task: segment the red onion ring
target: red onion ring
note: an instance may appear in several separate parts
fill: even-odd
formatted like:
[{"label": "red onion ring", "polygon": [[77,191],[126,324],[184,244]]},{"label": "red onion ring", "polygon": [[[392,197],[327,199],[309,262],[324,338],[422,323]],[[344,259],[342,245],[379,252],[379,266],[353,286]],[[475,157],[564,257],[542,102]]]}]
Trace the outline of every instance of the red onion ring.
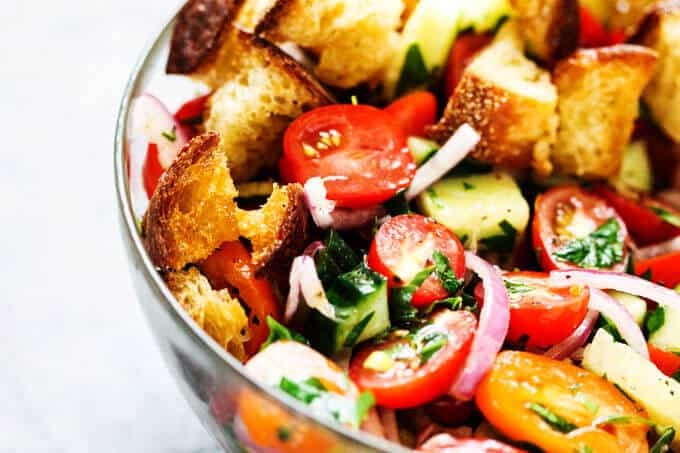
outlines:
[{"label": "red onion ring", "polygon": [[390,441],[401,445],[395,411],[393,409],[383,408],[379,408],[380,420],[381,418],[384,433],[386,439]]},{"label": "red onion ring", "polygon": [[466,266],[482,279],[484,290],[484,303],[479,318],[479,324],[464,366],[449,391],[450,395],[460,400],[467,401],[472,399],[478,384],[491,368],[497,354],[502,347],[508,330],[510,316],[508,295],[500,272],[493,266],[473,253],[465,252]]},{"label": "red onion ring", "polygon": [[575,283],[579,283],[587,285],[591,288],[603,289],[611,289],[641,297],[675,309],[680,310],[680,295],[674,291],[639,277],[623,273],[618,272],[584,269],[572,269],[570,270],[555,270],[550,273],[550,285],[557,287],[568,287]]},{"label": "red onion ring", "polygon": [[405,195],[407,200],[411,200],[417,196],[442,177],[465,158],[469,152],[473,150],[482,137],[469,125],[466,123],[459,127],[456,131],[442,147],[424,164],[417,170],[413,180]]},{"label": "red onion ring", "polygon": [[599,316],[598,312],[594,310],[589,310],[581,323],[571,335],[561,342],[551,347],[544,355],[549,358],[557,360],[563,360],[569,357],[571,357],[574,352],[585,343],[592,331]]},{"label": "red onion ring", "polygon": [[306,247],[304,251],[303,250],[303,255],[312,257],[313,258],[315,257],[316,253],[324,248],[324,244],[320,241],[314,241]]},{"label": "red onion ring", "polygon": [[284,313],[284,322],[290,322],[293,317],[298,310],[301,296],[305,299],[306,305],[317,310],[325,316],[332,319],[334,318],[335,314],[333,307],[327,300],[323,286],[318,276],[315,265],[314,260],[311,256],[304,255],[296,257],[293,261],[289,278],[290,290],[288,296]]},{"label": "red onion ring", "polygon": [[597,288],[590,287],[590,295],[589,308],[598,312],[607,317],[617,328],[622,337],[630,347],[649,360],[649,354],[646,341],[639,327],[626,308],[615,299]]}]

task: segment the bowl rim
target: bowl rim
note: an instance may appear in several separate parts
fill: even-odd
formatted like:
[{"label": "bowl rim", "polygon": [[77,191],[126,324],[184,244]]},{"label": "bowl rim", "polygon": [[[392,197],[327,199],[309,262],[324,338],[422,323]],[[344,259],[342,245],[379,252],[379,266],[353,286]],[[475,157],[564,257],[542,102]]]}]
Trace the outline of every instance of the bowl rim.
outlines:
[{"label": "bowl rim", "polygon": [[138,58],[126,83],[116,116],[116,123],[114,143],[114,181],[119,212],[124,226],[124,232],[133,246],[134,253],[143,265],[141,269],[147,282],[151,282],[155,289],[173,309],[173,314],[179,317],[189,327],[190,333],[199,339],[214,356],[215,360],[221,360],[246,380],[248,384],[283,406],[295,415],[322,426],[346,441],[355,442],[378,451],[407,452],[411,450],[397,444],[364,432],[333,423],[308,411],[305,405],[291,397],[281,393],[253,378],[247,373],[243,364],[227,352],[195,323],[180,305],[158,273],[143,245],[138,229],[129,191],[129,182],[125,175],[126,161],[125,142],[131,103],[151,54],[160,45],[163,38],[174,24],[184,1],[162,25],[160,29],[146,45]]}]

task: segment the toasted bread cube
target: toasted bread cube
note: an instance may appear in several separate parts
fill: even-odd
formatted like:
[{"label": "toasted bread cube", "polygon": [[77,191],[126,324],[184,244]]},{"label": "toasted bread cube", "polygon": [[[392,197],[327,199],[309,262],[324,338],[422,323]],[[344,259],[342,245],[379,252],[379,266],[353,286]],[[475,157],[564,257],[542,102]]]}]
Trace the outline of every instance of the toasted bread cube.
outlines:
[{"label": "toasted bread cube", "polygon": [[656,123],[676,142],[680,143],[680,0],[670,0],[655,5],[643,22],[636,37],[636,41],[645,46],[650,47],[657,51],[659,59],[652,79],[643,92],[643,98],[649,108]]},{"label": "toasted bread cube", "polygon": [[208,133],[196,137],[183,148],[176,160],[161,178],[143,220],[144,239],[146,248],[154,264],[164,270],[182,270],[187,264],[197,262],[206,258],[224,242],[239,239],[236,199],[237,192],[230,175],[226,155],[221,149],[219,135],[215,133]]},{"label": "toasted bread cube", "polygon": [[216,291],[212,289],[206,277],[202,275],[194,266],[185,271],[171,272],[164,275],[166,283],[178,302],[202,329],[227,351],[241,361],[246,359],[244,344],[248,339],[248,319],[242,306],[237,300],[232,298],[227,290]]},{"label": "toasted bread cube", "polygon": [[341,88],[350,88],[376,78],[396,49],[398,38],[397,31],[401,24],[401,17],[404,7],[402,0],[326,0],[322,1],[306,0],[277,0],[265,15],[255,31],[276,42],[293,42],[318,54],[319,61],[315,74],[325,83]]},{"label": "toasted bread cube", "polygon": [[631,45],[617,45],[595,49],[581,49],[568,58],[558,63],[554,70],[553,79],[559,94],[558,110],[559,122],[557,141],[552,153],[556,172],[592,179],[608,178],[618,173],[626,145],[629,141],[638,111],[639,96],[652,75],[657,53],[644,47]]},{"label": "toasted bread cube", "polygon": [[525,168],[532,166],[541,174],[548,174],[552,170],[549,158],[550,149],[555,139],[557,93],[550,80],[550,74],[525,57],[523,53],[523,44],[516,23],[511,21],[504,26],[491,44],[480,53],[466,69],[459,84],[449,100],[443,117],[438,124],[428,129],[429,136],[440,143],[445,142],[463,123],[468,123],[482,135],[481,140],[470,156],[487,163],[514,168]]},{"label": "toasted bread cube", "polygon": [[527,52],[532,55],[549,64],[565,57],[574,51],[578,46],[579,33],[580,29],[579,8],[579,0],[511,0],[512,6],[516,13],[516,19],[519,25],[520,32],[525,42]]}]

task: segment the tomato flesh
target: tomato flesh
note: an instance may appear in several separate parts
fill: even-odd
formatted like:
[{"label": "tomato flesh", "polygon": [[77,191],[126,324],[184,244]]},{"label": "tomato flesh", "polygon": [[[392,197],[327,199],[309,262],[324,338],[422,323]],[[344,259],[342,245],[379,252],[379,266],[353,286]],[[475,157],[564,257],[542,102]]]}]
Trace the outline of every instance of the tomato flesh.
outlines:
[{"label": "tomato flesh", "polygon": [[398,99],[385,108],[386,112],[393,116],[407,136],[424,136],[426,127],[435,123],[437,114],[437,99],[432,93],[425,91],[410,94]]},{"label": "tomato flesh", "polygon": [[580,7],[580,32],[579,41],[580,47],[588,48],[610,46],[626,42],[626,33],[622,30],[608,30],[586,7]]},{"label": "tomato flesh", "polygon": [[312,177],[327,177],[325,184],[328,198],[337,202],[337,206],[352,207],[367,207],[382,203],[410,185],[417,168],[406,143],[406,135],[390,114],[371,106],[359,105],[333,105],[312,110],[296,119],[287,130],[284,137],[284,152],[282,161],[287,167],[280,172],[287,182],[298,182],[303,184]]},{"label": "tomato flesh", "polygon": [[642,276],[648,277],[653,281],[669,288],[674,288],[680,284],[680,251],[668,254],[635,262],[635,274]]},{"label": "tomato flesh", "polygon": [[680,371],[680,356],[672,352],[664,350],[655,346],[650,343],[648,346],[650,356],[650,360],[656,365],[658,369],[668,376],[672,376]]},{"label": "tomato flesh", "polygon": [[[562,341],[572,334],[586,316],[590,294],[587,286],[576,286],[565,288],[552,288],[549,284],[549,274],[538,272],[511,272],[503,275],[508,291],[510,306],[510,321],[507,340],[514,344],[523,344],[529,347],[547,348]],[[484,303],[484,289],[481,282],[475,289],[475,297],[479,303]]]},{"label": "tomato flesh", "polygon": [[[477,406],[489,422],[510,439],[532,443],[545,451],[553,453],[570,453],[583,450],[587,446],[594,452],[646,452],[648,448],[646,436],[648,426],[634,420],[624,424],[592,425],[596,418],[615,416],[645,416],[644,412],[627,399],[613,384],[588,371],[564,362],[525,352],[505,351],[499,354],[491,370],[478,386],[476,397]],[[566,429],[566,433],[549,424],[535,410],[537,404],[573,425],[574,430]]]},{"label": "tomato flesh", "polygon": [[250,309],[249,316],[249,326],[250,338],[245,345],[246,352],[250,355],[255,354],[266,340],[269,334],[269,329],[266,322],[267,315],[280,320],[280,311],[270,283],[266,278],[259,278],[255,276],[255,269],[248,251],[239,241],[224,243],[224,244],[208,258],[199,265],[200,270],[208,279],[214,289],[232,288],[237,290],[239,299]]},{"label": "tomato flesh", "polygon": [[579,187],[566,185],[553,188],[537,197],[535,203],[535,211],[532,223],[532,241],[542,268],[546,271],[561,269],[578,268],[578,264],[560,259],[553,254],[570,242],[588,235],[610,219],[614,219],[618,222],[619,230],[618,237],[624,242],[624,249],[621,261],[612,265],[608,270],[624,272],[628,258],[629,252],[626,246],[629,242],[628,232],[625,225],[615,210],[611,207],[601,198],[585,191]]},{"label": "tomato flesh", "polygon": [[[422,329],[431,329],[428,334],[435,334],[445,339],[445,343],[425,361],[413,348],[408,337],[396,333],[386,340],[378,344],[367,344],[356,352],[350,364],[349,374],[352,380],[363,390],[371,391],[379,405],[397,409],[415,407],[431,401],[447,392],[464,363],[476,328],[476,317],[467,311],[457,311],[443,310],[430,317],[432,322]],[[385,372],[366,367],[366,361],[375,351],[392,356],[393,364]]]},{"label": "tomato flesh", "polygon": [[[463,278],[465,271],[465,259],[462,245],[456,236],[444,226],[425,216],[410,214],[393,217],[382,225],[373,239],[368,256],[369,267],[387,277],[389,286],[397,287],[409,284],[416,274],[432,264],[432,255],[437,250],[447,257],[452,270],[458,279]],[[414,293],[412,303],[416,306],[425,306],[437,300],[445,298],[450,295],[433,272]]]},{"label": "tomato flesh", "polygon": [[153,196],[159,180],[165,170],[163,168],[159,160],[159,153],[158,146],[152,143],[148,143],[147,152],[142,169],[142,177],[145,190],[149,199]]},{"label": "tomato flesh", "polygon": [[457,37],[452,48],[447,65],[446,82],[446,92],[447,96],[451,96],[462,77],[464,71],[478,53],[492,41],[493,36],[489,34],[477,34],[471,33]]}]

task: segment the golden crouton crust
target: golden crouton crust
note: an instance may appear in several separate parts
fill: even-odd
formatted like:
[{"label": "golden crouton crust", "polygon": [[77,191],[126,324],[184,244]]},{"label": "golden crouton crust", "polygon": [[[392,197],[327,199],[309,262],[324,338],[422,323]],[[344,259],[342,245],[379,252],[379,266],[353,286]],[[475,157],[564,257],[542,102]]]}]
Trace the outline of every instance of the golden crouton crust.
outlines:
[{"label": "golden crouton crust", "polygon": [[227,351],[243,362],[247,358],[244,344],[248,339],[248,319],[243,308],[237,300],[232,298],[227,290],[216,291],[212,289],[207,278],[201,274],[194,266],[185,271],[171,272],[165,274],[164,278],[169,288],[179,303],[198,325],[202,329]]},{"label": "golden crouton crust", "polygon": [[556,65],[553,74],[553,81],[559,90],[558,112],[560,120],[557,141],[552,154],[554,163],[558,172],[586,178],[606,178],[618,172],[625,147],[631,135],[634,121],[637,115],[639,98],[643,88],[651,77],[657,57],[653,50],[629,44],[592,49],[581,49]]},{"label": "golden crouton crust", "polygon": [[197,262],[206,258],[224,242],[237,240],[239,236],[235,199],[237,192],[231,179],[225,154],[219,149],[220,139],[218,134],[206,133],[191,140],[182,150],[175,161],[160,180],[143,220],[143,226],[145,246],[154,264],[164,270],[182,270],[187,264]]},{"label": "golden crouton crust", "polygon": [[258,35],[263,34],[270,30],[274,29],[282,18],[288,13],[296,0],[274,0],[274,3],[270,7],[261,20],[255,27],[255,34]]},{"label": "golden crouton crust", "polygon": [[219,37],[226,24],[232,21],[244,0],[189,0],[178,14],[171,41],[170,50],[166,68],[167,74],[188,74],[195,70],[204,58],[209,55],[219,41]]}]

